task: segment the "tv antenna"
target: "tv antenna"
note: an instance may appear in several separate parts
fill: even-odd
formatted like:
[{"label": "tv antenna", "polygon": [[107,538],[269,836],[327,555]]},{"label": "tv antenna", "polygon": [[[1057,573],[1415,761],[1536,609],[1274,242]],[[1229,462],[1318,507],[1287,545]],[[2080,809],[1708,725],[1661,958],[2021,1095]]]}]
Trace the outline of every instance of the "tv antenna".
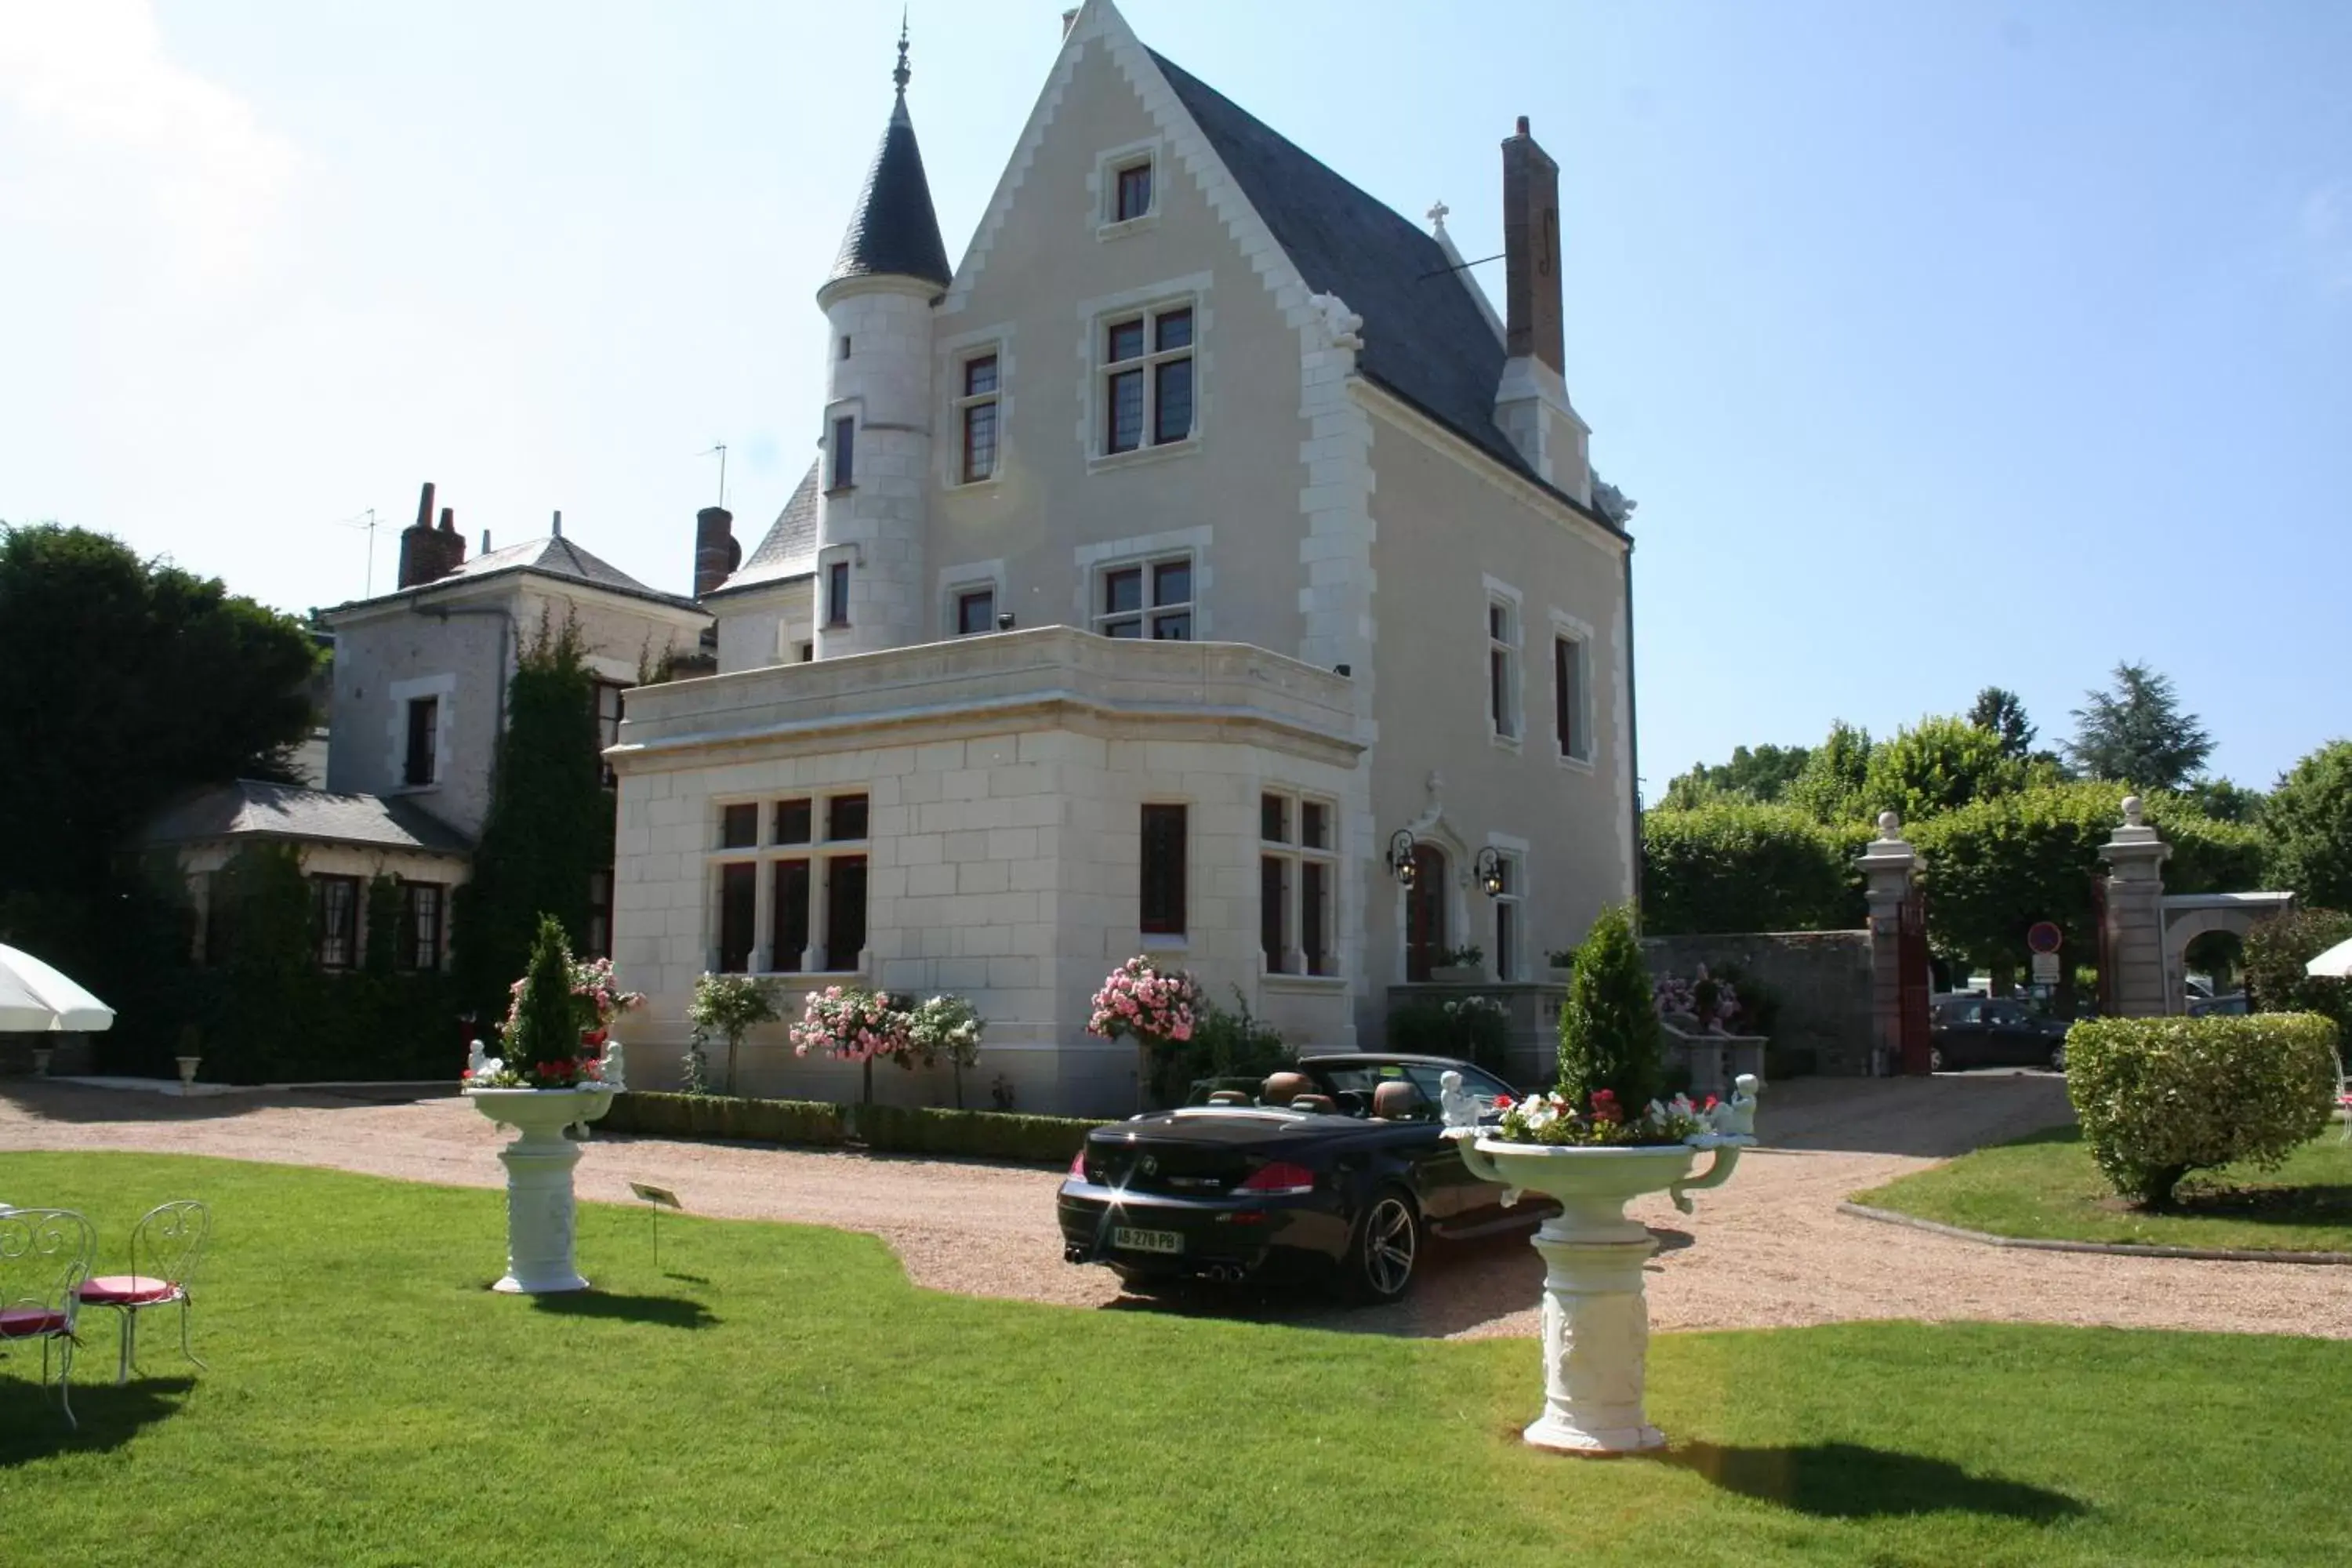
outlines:
[{"label": "tv antenna", "polygon": [[724,509],[726,495],[726,470],[727,445],[721,442],[698,455],[708,456],[715,453],[719,458],[719,489],[718,505]]},{"label": "tv antenna", "polygon": [[373,597],[373,569],[374,536],[380,525],[375,509],[370,507],[361,513],[338,521],[341,526],[364,531],[367,536],[367,561],[363,597]]}]

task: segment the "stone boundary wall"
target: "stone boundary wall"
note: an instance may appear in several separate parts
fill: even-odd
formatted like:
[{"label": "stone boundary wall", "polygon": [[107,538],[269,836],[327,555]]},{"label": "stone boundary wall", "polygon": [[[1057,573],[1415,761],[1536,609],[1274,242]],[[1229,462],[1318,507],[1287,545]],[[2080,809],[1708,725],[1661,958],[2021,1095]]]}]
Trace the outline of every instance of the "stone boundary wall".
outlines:
[{"label": "stone boundary wall", "polygon": [[1870,933],[1866,931],[1687,934],[1643,938],[1643,952],[1654,977],[1672,973],[1688,976],[1703,964],[1713,971],[1728,962],[1759,979],[1780,995],[1782,1005],[1771,1042],[1778,1050],[1808,1049],[1814,1053],[1817,1071],[1826,1075],[1862,1076],[1869,1071],[1872,1034],[1873,967]]}]

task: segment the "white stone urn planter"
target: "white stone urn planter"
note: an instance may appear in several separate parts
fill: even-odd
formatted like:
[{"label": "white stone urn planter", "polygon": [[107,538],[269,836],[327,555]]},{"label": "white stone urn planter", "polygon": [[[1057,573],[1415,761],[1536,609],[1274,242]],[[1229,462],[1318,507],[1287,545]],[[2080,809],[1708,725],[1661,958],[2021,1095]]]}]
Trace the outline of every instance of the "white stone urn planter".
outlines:
[{"label": "white stone urn planter", "polygon": [[[1737,1097],[1710,1121],[1717,1130],[1694,1135],[1684,1144],[1622,1147],[1555,1146],[1500,1141],[1475,1124],[1448,1126],[1472,1175],[1505,1185],[1507,1206],[1529,1191],[1555,1199],[1563,1212],[1544,1223],[1530,1240],[1548,1263],[1541,1312],[1546,1394],[1544,1413],[1522,1432],[1529,1445],[1571,1453],[1616,1454],[1662,1447],[1666,1436],[1646,1420],[1643,1408],[1648,1328],[1643,1265],[1658,1250],[1654,1237],[1622,1213],[1626,1201],[1664,1190],[1682,1213],[1693,1212],[1689,1193],[1724,1184],[1736,1169],[1741,1150],[1756,1141],[1748,1131],[1759,1080],[1743,1075]],[[1702,1153],[1711,1156],[1704,1173],[1692,1173]]]},{"label": "white stone urn planter", "polygon": [[517,1129],[520,1135],[499,1152],[508,1173],[509,1259],[507,1272],[491,1289],[505,1293],[542,1294],[583,1290],[589,1286],[574,1267],[574,1168],[581,1155],[578,1145],[563,1135],[567,1127],[601,1119],[610,1108],[615,1087],[599,1084],[562,1089],[467,1089],[466,1095],[485,1117]]},{"label": "white stone urn planter", "polygon": [[32,1047],[35,1075],[45,1078],[48,1076],[55,1047],[44,1046]]},{"label": "white stone urn planter", "polygon": [[183,1055],[174,1058],[184,1093],[194,1087],[202,1058],[195,1055]]}]

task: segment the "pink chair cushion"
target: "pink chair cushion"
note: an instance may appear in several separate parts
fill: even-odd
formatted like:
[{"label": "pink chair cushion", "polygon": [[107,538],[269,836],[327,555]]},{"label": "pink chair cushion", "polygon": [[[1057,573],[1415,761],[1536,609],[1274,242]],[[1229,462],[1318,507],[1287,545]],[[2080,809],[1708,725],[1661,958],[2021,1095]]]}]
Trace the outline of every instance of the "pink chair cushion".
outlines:
[{"label": "pink chair cushion", "polygon": [[150,1277],[131,1276],[95,1277],[79,1286],[79,1300],[86,1304],[118,1307],[159,1304],[175,1299],[176,1288],[171,1283]]},{"label": "pink chair cushion", "polygon": [[30,1308],[0,1310],[0,1339],[29,1338],[64,1332],[69,1326],[66,1314]]}]

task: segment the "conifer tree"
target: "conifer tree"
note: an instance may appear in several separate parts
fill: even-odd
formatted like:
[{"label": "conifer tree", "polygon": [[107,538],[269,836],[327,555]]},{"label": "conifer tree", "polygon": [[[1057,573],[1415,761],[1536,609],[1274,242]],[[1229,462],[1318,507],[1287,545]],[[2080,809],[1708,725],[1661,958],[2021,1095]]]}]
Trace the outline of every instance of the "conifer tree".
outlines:
[{"label": "conifer tree", "polygon": [[1611,1091],[1623,1113],[1633,1115],[1664,1092],[1663,1040],[1654,999],[1654,988],[1626,909],[1619,905],[1604,910],[1576,953],[1567,999],[1560,1014],[1559,1056],[1559,1090],[1581,1106],[1596,1091]]}]

